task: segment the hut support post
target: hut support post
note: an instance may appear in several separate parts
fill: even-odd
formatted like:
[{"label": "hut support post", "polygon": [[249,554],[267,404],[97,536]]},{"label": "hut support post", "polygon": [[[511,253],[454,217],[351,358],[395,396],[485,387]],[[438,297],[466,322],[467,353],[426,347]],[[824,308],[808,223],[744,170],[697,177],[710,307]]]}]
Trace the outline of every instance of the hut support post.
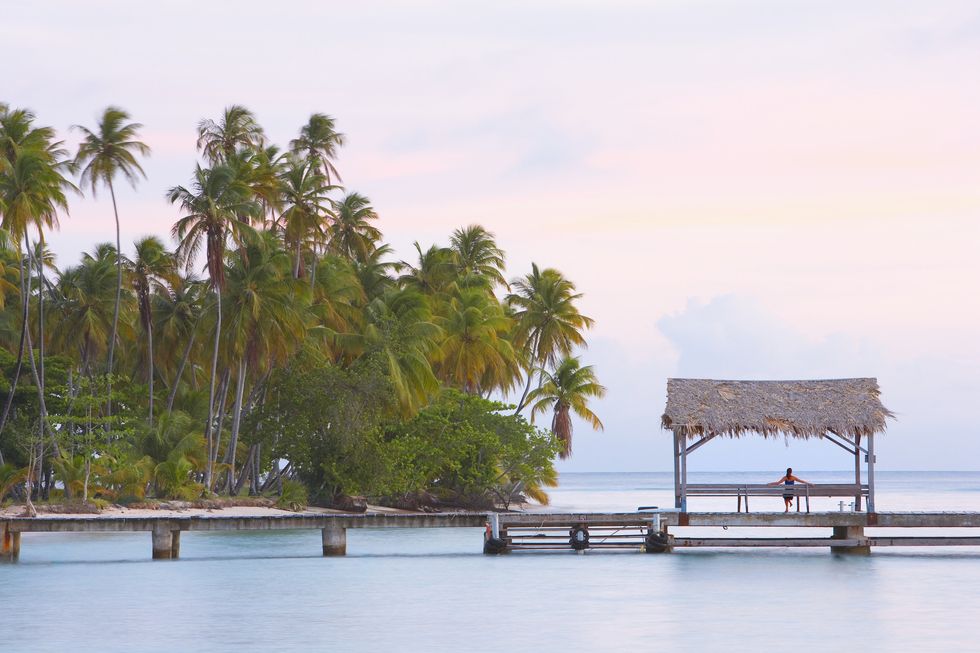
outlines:
[{"label": "hut support post", "polygon": [[687,449],[686,442],[682,440],[679,443],[680,447],[681,465],[681,491],[680,508],[682,512],[687,512],[687,496],[686,492],[687,488]]},{"label": "hut support post", "polygon": [[680,451],[681,445],[680,436],[677,431],[674,431],[674,449],[673,453],[674,473],[674,480],[675,508],[680,510],[681,506],[680,469]]},{"label": "hut support post", "polygon": [[855,511],[861,511],[861,507],[862,493],[860,488],[861,482],[861,459],[860,461],[861,451],[860,445],[861,439],[861,435],[859,434],[855,434],[854,443],[854,456],[855,484],[857,488],[854,499],[855,499]]},{"label": "hut support post", "polygon": [[875,461],[874,444],[874,435],[869,433],[867,447],[867,477],[869,486],[867,504],[867,511],[870,513],[875,512],[874,465]]}]

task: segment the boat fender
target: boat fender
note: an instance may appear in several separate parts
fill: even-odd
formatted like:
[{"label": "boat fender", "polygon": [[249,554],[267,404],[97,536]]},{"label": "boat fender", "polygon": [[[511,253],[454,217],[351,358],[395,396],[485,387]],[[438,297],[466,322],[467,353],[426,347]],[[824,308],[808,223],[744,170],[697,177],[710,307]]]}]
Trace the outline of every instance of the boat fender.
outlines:
[{"label": "boat fender", "polygon": [[573,550],[580,551],[589,548],[589,531],[585,525],[580,524],[571,528],[569,532],[569,544]]},{"label": "boat fender", "polygon": [[507,552],[507,543],[502,539],[498,538],[486,537],[484,544],[484,554],[493,555],[502,554]]},{"label": "boat fender", "polygon": [[647,552],[654,553],[663,553],[669,551],[670,547],[670,538],[668,534],[660,531],[650,532],[645,539],[645,548]]}]

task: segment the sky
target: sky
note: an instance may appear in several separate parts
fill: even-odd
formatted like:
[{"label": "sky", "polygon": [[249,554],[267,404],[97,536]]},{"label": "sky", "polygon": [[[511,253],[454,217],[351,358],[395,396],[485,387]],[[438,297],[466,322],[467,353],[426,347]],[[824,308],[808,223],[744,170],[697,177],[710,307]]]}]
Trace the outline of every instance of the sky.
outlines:
[{"label": "sky", "polygon": [[[149,233],[166,234],[178,214],[163,198],[166,188],[188,182],[196,160],[195,125],[233,103],[251,108],[273,142],[285,145],[313,111],[333,115],[348,139],[337,164],[347,187],[371,197],[387,239],[406,260],[414,243],[446,243],[453,228],[484,224],[507,252],[510,278],[527,273],[532,262],[562,270],[584,294],[580,308],[598,321],[582,360],[594,366],[609,394],[593,406],[606,426],[601,434],[576,423],[573,458],[559,464],[560,471],[638,471],[671,469],[670,436],[659,428],[667,377],[770,379],[876,376],[895,419],[876,444],[881,470],[980,470],[980,433],[974,404],[980,397],[980,264],[976,254],[980,238],[980,13],[975,2],[700,1],[502,2],[54,2],[8,4],[0,28],[0,101],[32,109],[73,144],[72,124],[92,125],[105,105],[120,105],[144,125],[143,138],[153,149],[144,183],[119,192],[123,245]],[[759,440],[713,442],[690,457],[690,470],[847,470],[852,461],[829,443]],[[114,233],[110,203],[101,195],[77,200],[50,241],[63,266]]]}]

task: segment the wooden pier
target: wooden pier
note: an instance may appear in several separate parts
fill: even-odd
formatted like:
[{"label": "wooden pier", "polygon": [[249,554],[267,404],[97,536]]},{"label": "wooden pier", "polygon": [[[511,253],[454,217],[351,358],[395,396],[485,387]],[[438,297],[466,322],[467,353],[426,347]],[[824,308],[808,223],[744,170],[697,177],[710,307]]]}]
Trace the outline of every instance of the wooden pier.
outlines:
[{"label": "wooden pier", "polygon": [[[153,559],[179,558],[181,532],[230,531],[260,531],[298,529],[321,530],[323,556],[345,556],[347,548],[346,533],[349,528],[388,529],[421,528],[480,528],[484,530],[483,552],[490,554],[529,551],[585,551],[626,550],[661,553],[690,548],[723,547],[824,547],[838,553],[868,553],[874,547],[980,546],[980,529],[974,535],[943,536],[914,534],[917,529],[979,529],[980,512],[902,512],[746,513],[714,512],[693,513],[636,511],[624,513],[566,513],[306,514],[263,516],[122,517],[78,516],[50,516],[0,519],[0,559],[17,560],[22,544],[21,533],[44,532],[149,532]],[[762,535],[768,529],[831,529],[831,536],[756,537],[703,537],[690,533],[697,528],[757,528]],[[902,536],[869,534],[865,529],[903,529]]]}]

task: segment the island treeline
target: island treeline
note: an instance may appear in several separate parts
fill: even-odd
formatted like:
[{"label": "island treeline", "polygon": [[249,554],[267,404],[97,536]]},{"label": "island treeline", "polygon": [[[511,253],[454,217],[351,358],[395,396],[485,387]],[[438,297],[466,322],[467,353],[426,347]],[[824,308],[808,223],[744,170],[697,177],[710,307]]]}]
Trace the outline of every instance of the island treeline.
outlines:
[{"label": "island treeline", "polygon": [[[394,505],[505,505],[528,497],[546,502],[545,488],[556,483],[553,459],[571,453],[572,413],[602,428],[588,401],[605,393],[592,370],[575,357],[593,320],[579,311],[576,287],[556,269],[537,267],[507,282],[504,253],[488,230],[475,224],[454,230],[446,244],[419,245],[408,260],[399,260],[378,229],[378,214],[367,197],[344,187],[337,163],[345,139],[330,116],[314,114],[285,149],[270,143],[249,109],[229,106],[218,119],[199,122],[197,148],[201,156],[187,183],[170,188],[165,198],[174,208],[173,241],[149,234],[123,249],[119,221],[139,221],[117,202],[116,184],[138,184],[145,177],[141,163],[151,150],[140,139],[141,126],[120,108],[108,107],[91,128],[75,126],[82,142],[70,153],[53,128],[40,125],[31,111],[0,104],[0,370],[0,499],[11,496],[27,503],[59,497],[87,502],[132,502],[245,494],[277,496],[281,505],[300,506],[309,500],[358,508],[364,497]],[[115,233],[73,265],[61,267],[44,240],[83,195],[109,194]],[[551,428],[537,428],[523,416],[545,416]]]}]

